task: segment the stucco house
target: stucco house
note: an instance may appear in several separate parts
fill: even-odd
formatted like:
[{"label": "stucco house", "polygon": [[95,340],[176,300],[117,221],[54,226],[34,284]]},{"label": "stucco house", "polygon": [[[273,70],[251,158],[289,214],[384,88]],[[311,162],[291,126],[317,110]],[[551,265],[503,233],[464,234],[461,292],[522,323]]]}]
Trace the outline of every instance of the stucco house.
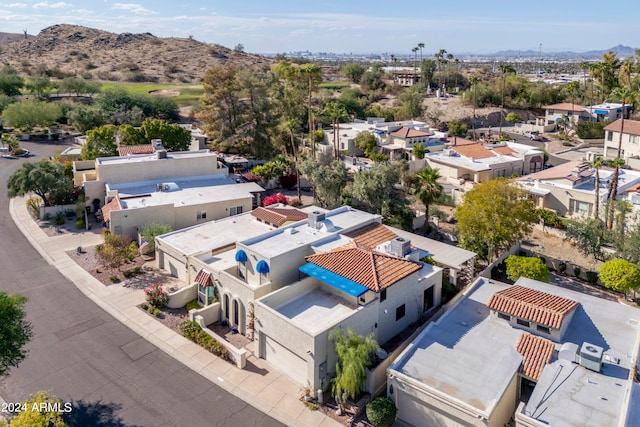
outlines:
[{"label": "stucco house", "polygon": [[150,154],[131,154],[124,156],[100,158],[90,161],[74,162],[74,184],[84,187],[88,207],[102,206],[102,216],[111,231],[136,237],[139,229],[152,222],[165,223],[176,229],[249,211],[258,205],[264,189],[255,183],[237,183],[235,179],[229,176],[228,169],[219,163],[216,155],[207,150],[168,153],[162,149]]},{"label": "stucco house", "polygon": [[[449,269],[451,277],[470,279],[473,269],[474,253],[382,225],[380,216],[345,207],[328,211],[314,207],[301,210],[289,207],[266,208],[160,236],[156,240],[157,264],[194,286],[213,287],[221,305],[219,321],[226,321],[241,333],[256,335],[254,354],[267,360],[302,386],[308,385],[314,390],[327,387],[329,378],[335,373],[335,353],[327,335],[334,327],[345,327],[366,335],[370,333],[381,343],[388,341],[425,313],[440,305],[443,268]],[[420,261],[429,255],[439,266]],[[251,331],[251,316],[257,320]],[[194,281],[207,278],[206,284]]]},{"label": "stucco house", "polygon": [[[592,216],[595,203],[595,171],[586,162],[578,161],[572,161],[519,178],[515,183],[528,192],[538,208],[544,208],[552,210],[561,215],[569,215]],[[640,182],[640,172],[624,169],[619,170],[618,197],[623,198],[627,190]],[[602,208],[606,200],[614,168],[602,167],[599,172],[599,194],[600,200],[599,204]]]},{"label": "stucco house", "polygon": [[398,419],[411,425],[448,426],[505,426],[512,418],[519,427],[555,426],[580,427],[587,425],[599,427],[639,425],[640,388],[635,380],[640,333],[637,309],[553,285],[523,278],[511,285],[480,278],[441,318],[427,327],[388,368],[387,395],[393,399],[398,409]]},{"label": "stucco house", "polygon": [[462,184],[468,181],[475,183],[481,183],[499,177],[508,177],[530,173],[543,169],[544,153],[536,148],[517,143],[505,142],[493,144],[484,144],[476,142],[468,143],[464,140],[458,140],[461,144],[451,145],[442,151],[426,154],[425,158],[430,168],[439,169],[441,176],[454,184]]},{"label": "stucco house", "polygon": [[[614,122],[622,117],[622,103],[601,103],[603,104],[592,105],[584,108],[588,110],[588,111],[591,116],[593,121],[607,121]],[[629,114],[632,109],[632,106],[626,104],[625,108],[626,112],[625,114],[625,118],[629,118]]]},{"label": "stucco house", "polygon": [[624,128],[622,128],[622,120],[617,120],[605,127],[604,154],[605,158],[613,158],[617,157],[617,152],[621,134],[622,132],[621,158],[626,159],[640,157],[640,121],[628,119],[624,121]]},{"label": "stucco house", "polygon": [[590,120],[590,115],[588,110],[583,106],[576,104],[568,103],[561,103],[543,106],[542,108],[545,109],[545,120],[547,125],[557,124],[565,118],[575,125],[582,121],[586,121]]}]

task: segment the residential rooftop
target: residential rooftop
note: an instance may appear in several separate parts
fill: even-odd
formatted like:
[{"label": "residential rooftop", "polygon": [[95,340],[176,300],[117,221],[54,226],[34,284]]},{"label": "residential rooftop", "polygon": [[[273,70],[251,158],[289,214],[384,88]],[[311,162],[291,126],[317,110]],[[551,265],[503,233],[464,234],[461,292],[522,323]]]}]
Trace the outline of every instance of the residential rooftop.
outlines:
[{"label": "residential rooftop", "polygon": [[[627,119],[623,121],[624,123],[623,133],[627,134],[636,135],[640,135],[640,121]],[[619,119],[608,125],[604,129],[608,131],[620,132],[622,128],[622,121],[623,120]]]},{"label": "residential rooftop", "polygon": [[[546,425],[559,426],[607,426],[623,425],[628,413],[637,420],[638,393],[631,377],[638,356],[640,315],[638,309],[537,281],[521,278],[516,285],[579,303],[561,343],[556,343],[552,358],[542,369],[538,381],[525,409],[527,415]],[[496,292],[508,290],[512,286],[480,278],[438,321],[428,326],[390,368],[419,382],[434,393],[443,393],[488,413],[501,398],[515,372],[521,369],[534,379],[541,361],[547,358],[550,344],[531,338],[522,338],[524,332],[512,326],[505,320],[490,315],[487,305]],[[563,343],[590,344],[601,347],[604,351],[603,366],[600,372],[591,371],[580,365],[558,358],[558,352]]]},{"label": "residential rooftop", "polygon": [[206,157],[211,157],[212,162],[217,162],[217,156],[209,150],[205,148],[205,150],[166,152],[166,158],[158,158],[157,153],[147,154],[138,154],[125,156],[103,157],[96,159],[96,165],[122,164],[131,164],[143,162],[164,161],[175,159],[184,159]]},{"label": "residential rooftop", "polygon": [[122,209],[133,209],[145,207],[172,204],[177,207],[179,206],[196,205],[206,202],[218,202],[237,199],[245,197],[250,198],[252,193],[264,192],[263,188],[255,183],[239,183],[224,174],[180,178],[158,181],[148,181],[120,184],[106,184],[107,192],[114,190],[118,191]]}]

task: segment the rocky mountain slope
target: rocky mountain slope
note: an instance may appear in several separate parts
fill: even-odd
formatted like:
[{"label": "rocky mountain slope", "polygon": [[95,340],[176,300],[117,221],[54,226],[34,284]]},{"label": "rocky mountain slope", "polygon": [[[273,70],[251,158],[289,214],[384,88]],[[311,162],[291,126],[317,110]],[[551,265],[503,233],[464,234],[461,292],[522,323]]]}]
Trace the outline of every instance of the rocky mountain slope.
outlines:
[{"label": "rocky mountain slope", "polygon": [[214,44],[205,43],[189,38],[159,38],[149,33],[137,34],[126,33],[118,34],[80,26],[63,24],[49,27],[43,30],[36,36],[25,39],[23,35],[18,35],[18,40],[2,45],[2,62],[12,66],[25,76],[41,74],[45,73],[54,77],[63,77],[69,75],[108,81],[126,81],[170,83],[197,83],[201,82],[205,72],[211,66],[232,63],[240,67],[249,67],[273,64],[273,60],[257,55],[249,54]]}]

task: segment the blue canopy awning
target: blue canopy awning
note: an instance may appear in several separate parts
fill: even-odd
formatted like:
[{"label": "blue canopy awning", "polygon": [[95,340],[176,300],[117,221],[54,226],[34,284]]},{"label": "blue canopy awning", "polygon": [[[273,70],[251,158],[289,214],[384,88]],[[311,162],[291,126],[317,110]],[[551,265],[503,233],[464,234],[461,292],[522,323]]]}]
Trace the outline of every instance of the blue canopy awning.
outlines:
[{"label": "blue canopy awning", "polygon": [[609,111],[607,110],[603,110],[597,109],[593,111],[596,113],[594,114],[603,115],[608,115],[609,113]]},{"label": "blue canopy awning", "polygon": [[554,120],[557,122],[562,121],[562,118],[558,117]]},{"label": "blue canopy awning", "polygon": [[244,250],[240,249],[236,252],[235,257],[235,261],[238,262],[243,263],[247,261],[248,259],[248,258]]},{"label": "blue canopy awning", "polygon": [[260,260],[257,264],[256,267],[256,271],[261,274],[267,274],[270,270],[268,265],[264,260]]},{"label": "blue canopy awning", "polygon": [[299,267],[299,271],[317,279],[346,293],[354,297],[359,297],[368,291],[368,288],[353,281],[312,263],[307,263]]}]

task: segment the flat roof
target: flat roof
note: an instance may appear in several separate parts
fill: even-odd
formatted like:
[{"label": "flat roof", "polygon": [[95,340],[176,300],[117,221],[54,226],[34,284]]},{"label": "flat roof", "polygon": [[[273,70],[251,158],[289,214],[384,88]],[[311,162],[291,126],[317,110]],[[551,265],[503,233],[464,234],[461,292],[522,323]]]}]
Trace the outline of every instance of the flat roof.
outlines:
[{"label": "flat roof", "polygon": [[235,243],[238,239],[242,240],[268,231],[274,228],[269,225],[258,221],[251,215],[251,211],[242,214],[229,217],[200,224],[184,229],[174,231],[157,237],[162,244],[166,244],[178,251],[188,255],[206,252]]},{"label": "flat roof", "polygon": [[[571,342],[579,346],[586,342],[602,347],[604,351],[603,369],[599,374],[578,365],[559,360],[556,352],[550,363],[546,365],[525,409],[525,413],[546,424],[556,426],[616,426],[630,410],[630,416],[637,416],[639,392],[631,390],[633,383],[628,377],[638,353],[640,314],[638,309],[537,281],[521,278],[516,284],[580,302],[574,314],[561,343],[554,344],[558,352],[562,343]],[[398,359],[389,368],[420,382],[424,387],[437,390],[481,410],[490,410],[495,402],[500,400],[509,382],[521,364],[523,358],[516,351],[516,344],[523,330],[513,327],[506,321],[490,315],[486,305],[493,294],[511,286],[481,278],[438,321],[428,326]]]},{"label": "flat roof", "polygon": [[438,151],[440,152],[427,153],[425,156],[430,160],[444,164],[458,167],[462,167],[470,170],[477,171],[490,170],[492,166],[510,162],[518,161],[522,162],[522,160],[516,157],[507,155],[498,155],[490,157],[485,157],[473,160],[464,156],[454,155],[456,156],[445,155],[444,151]]},{"label": "flat roof", "polygon": [[322,285],[286,302],[276,307],[271,307],[276,311],[282,315],[290,319],[291,323],[309,334],[314,335],[331,327],[357,310],[353,304],[323,289]]},{"label": "flat roof", "polygon": [[336,235],[377,220],[380,216],[346,207],[342,207],[326,212],[326,217],[320,229],[312,229],[305,220],[245,240],[240,242],[252,251],[268,259],[288,252],[298,247],[329,239],[332,235]]},{"label": "flat roof", "polygon": [[420,258],[429,255],[437,262],[445,266],[459,269],[463,268],[464,264],[472,260],[476,257],[476,253],[451,245],[409,232],[385,225],[385,227],[400,237],[410,240],[412,244],[425,254],[420,254]]},{"label": "flat roof", "polygon": [[[123,184],[106,184],[107,191],[117,190],[121,201],[122,209],[131,209],[170,204],[177,206],[196,205],[207,203],[235,200],[252,197],[251,193],[264,192],[263,188],[255,183],[237,183],[226,175],[217,174],[212,175],[127,183]],[[157,191],[157,184],[167,184],[169,191]]]},{"label": "flat roof", "polygon": [[217,161],[217,156],[209,150],[205,149],[206,150],[186,151],[167,152],[167,157],[164,159],[158,159],[156,154],[145,154],[122,156],[106,157],[96,158],[96,165],[122,164],[157,161],[165,161],[173,159],[185,159],[194,158],[211,157],[213,161]]}]

